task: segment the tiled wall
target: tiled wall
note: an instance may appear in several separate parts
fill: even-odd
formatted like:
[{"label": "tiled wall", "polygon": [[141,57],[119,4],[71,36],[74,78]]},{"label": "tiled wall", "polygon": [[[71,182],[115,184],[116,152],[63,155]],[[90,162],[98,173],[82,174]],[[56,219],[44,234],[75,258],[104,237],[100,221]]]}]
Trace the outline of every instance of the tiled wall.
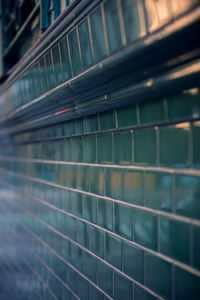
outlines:
[{"label": "tiled wall", "polygon": [[[9,238],[4,232],[3,244],[12,250],[13,242],[19,246],[18,255],[18,267],[31,274],[23,281],[28,285],[29,299],[114,299],[118,300],[187,299],[200,299],[200,154],[200,93],[198,87],[167,98],[159,99],[85,117],[37,130],[16,135],[12,147],[1,147],[0,165],[1,203],[1,216],[12,216],[12,221],[9,226],[5,220],[3,228],[14,227]],[[5,293],[17,293],[22,287],[14,280],[16,288],[10,289]],[[6,274],[10,264],[1,271]]]}]

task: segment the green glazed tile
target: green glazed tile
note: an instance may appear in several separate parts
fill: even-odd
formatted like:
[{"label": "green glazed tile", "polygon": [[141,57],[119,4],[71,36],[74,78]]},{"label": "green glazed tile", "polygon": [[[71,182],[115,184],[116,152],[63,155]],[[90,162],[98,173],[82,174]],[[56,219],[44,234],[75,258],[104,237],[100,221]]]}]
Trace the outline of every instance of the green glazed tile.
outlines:
[{"label": "green glazed tile", "polygon": [[156,130],[152,129],[149,129],[145,130],[139,130],[134,132],[134,160],[135,164],[140,165],[155,165],[156,163],[157,154],[156,147]]},{"label": "green glazed tile", "polygon": [[77,283],[78,281],[77,287],[77,291],[76,291],[78,296],[81,297],[82,300],[88,300],[89,292],[89,284],[87,280],[78,274],[77,277]]},{"label": "green glazed tile", "polygon": [[177,267],[175,269],[175,299],[180,300],[189,300],[187,299],[197,300],[199,299],[200,291],[200,278],[197,276],[184,270]]},{"label": "green glazed tile", "polygon": [[132,161],[132,134],[129,132],[122,132],[118,134],[114,134],[114,160],[116,164],[130,165]]},{"label": "green glazed tile", "polygon": [[72,121],[73,133],[75,135],[79,135],[84,133],[83,120],[82,118],[77,118],[79,119],[76,119]]},{"label": "green glazed tile", "polygon": [[171,299],[171,281],[172,271],[171,264],[167,262],[162,259],[151,254],[146,254],[146,281],[147,287],[148,287],[167,299]]},{"label": "green glazed tile", "polygon": [[132,278],[136,280],[136,281],[143,282],[144,280],[144,251],[141,249],[137,247],[126,242],[123,242],[123,246],[122,244],[123,250],[122,249],[123,257],[123,272],[124,272]]},{"label": "green glazed tile", "polygon": [[65,190],[61,190],[61,206],[60,208],[65,211],[69,212],[70,210],[70,196],[71,196],[69,191]]},{"label": "green glazed tile", "polygon": [[101,293],[98,289],[91,285],[89,285],[89,300],[95,300],[93,299],[98,300],[104,300],[104,296],[103,293]]},{"label": "green glazed tile", "polygon": [[71,160],[71,141],[68,137],[66,140],[65,138],[64,147],[64,151],[63,149],[64,155],[63,161],[68,162],[72,161]]},{"label": "green glazed tile", "polygon": [[68,51],[67,40],[65,36],[59,43],[61,59],[62,64],[63,76],[64,81],[66,81],[72,77],[71,70],[71,68],[69,60],[69,53]]},{"label": "green glazed tile", "polygon": [[110,296],[112,297],[113,291],[113,269],[106,265],[104,262],[98,261],[98,286],[106,293]]},{"label": "green glazed tile", "polygon": [[99,114],[100,126],[100,130],[105,130],[112,129],[116,128],[115,113],[115,111],[111,110],[113,111],[106,111]]},{"label": "green glazed tile", "polygon": [[73,162],[81,162],[82,160],[82,138],[72,138],[71,141],[71,158]]},{"label": "green glazed tile", "polygon": [[99,198],[98,201],[98,212],[97,210],[98,215],[97,220],[97,224],[109,230],[112,230],[113,228],[113,203],[110,201],[102,199]]},{"label": "green glazed tile", "polygon": [[85,247],[88,247],[88,242],[89,244],[88,239],[89,239],[88,234],[88,227],[86,223],[78,220],[76,220],[76,242]]},{"label": "green glazed tile", "polygon": [[193,264],[195,268],[200,269],[200,257],[199,253],[200,245],[200,227],[198,226],[194,226],[193,229],[193,258],[194,261]]},{"label": "green glazed tile", "polygon": [[76,166],[76,188],[84,191],[88,191],[89,181],[89,167],[87,166]]},{"label": "green glazed tile", "polygon": [[89,173],[90,179],[89,177],[90,187],[90,191],[93,193],[101,195],[104,195],[104,168],[96,167],[90,167]]},{"label": "green glazed tile", "polygon": [[77,216],[81,217],[82,215],[82,209],[83,211],[82,204],[82,195],[81,193],[71,192],[71,213]]},{"label": "green glazed tile", "polygon": [[162,122],[164,122],[164,105],[162,100],[158,100],[156,101],[149,101],[141,103],[139,107],[140,115],[140,121],[142,125],[147,124],[154,124]]},{"label": "green glazed tile", "polygon": [[122,200],[130,203],[134,203],[139,205],[143,205],[144,196],[143,189],[143,172],[139,171],[131,170],[125,170],[124,172],[123,183],[124,189],[123,191]]},{"label": "green glazed tile", "polygon": [[111,168],[107,168],[106,171],[106,184],[107,182],[106,191],[106,195],[109,197],[116,199],[121,199],[122,178],[122,171],[121,169]]},{"label": "green glazed tile", "polygon": [[69,121],[65,123],[64,124],[64,136],[71,136],[72,134],[72,123],[73,122]]},{"label": "green glazed tile", "polygon": [[97,219],[97,199],[94,197],[93,197],[86,195],[82,195],[83,209],[83,218],[84,218],[89,221],[93,223],[96,223]]},{"label": "green glazed tile", "polygon": [[90,41],[88,25],[87,19],[81,23],[78,27],[80,43],[83,66],[83,69],[87,69],[88,68],[93,64],[93,60],[91,48],[91,41]]},{"label": "green glazed tile", "polygon": [[115,231],[116,233],[129,239],[132,239],[132,208],[127,206],[115,203]]},{"label": "green glazed tile", "polygon": [[75,76],[82,72],[82,65],[81,60],[78,43],[77,32],[75,28],[68,36],[68,37],[70,52],[71,59],[72,65],[73,76]]},{"label": "green glazed tile", "polygon": [[160,128],[160,163],[163,165],[178,167],[186,167],[188,166],[189,156],[189,136],[190,126],[186,123],[181,123],[183,124],[179,124],[172,126]]},{"label": "green glazed tile", "polygon": [[112,134],[104,134],[106,135],[101,135],[97,136],[97,159],[98,163],[108,164],[112,164]]},{"label": "green glazed tile", "polygon": [[122,41],[120,29],[120,24],[118,11],[117,2],[114,0],[109,0],[111,1],[106,1],[104,2],[104,6],[105,14],[106,24],[108,39],[109,48],[111,53],[114,52],[122,47]]},{"label": "green glazed tile", "polygon": [[89,116],[84,119],[85,121],[85,132],[88,133],[98,131],[98,117],[96,113],[95,115],[93,115]]},{"label": "green glazed tile", "polygon": [[88,137],[83,137],[83,162],[87,162],[94,163],[96,162],[96,137],[94,136],[86,136]]},{"label": "green glazed tile", "polygon": [[115,267],[119,269],[121,269],[121,257],[122,253],[121,248],[122,248],[121,241],[120,239],[113,236],[109,234],[106,234],[106,260]]},{"label": "green glazed tile", "polygon": [[93,282],[96,283],[97,277],[97,259],[93,256],[90,254],[86,252],[84,252],[83,269],[84,274]]},{"label": "green glazed tile", "polygon": [[200,98],[200,94],[193,95],[188,92],[183,94],[172,96],[174,97],[169,97],[167,101],[168,105],[168,116],[170,120],[177,120],[189,118],[199,118],[200,116],[200,101],[199,103]]},{"label": "green glazed tile", "polygon": [[114,299],[119,300],[124,300],[122,299],[131,300],[132,298],[132,282],[122,275],[117,272],[114,272]]},{"label": "green glazed tile", "polygon": [[67,270],[67,277],[66,279],[67,283],[74,292],[76,292],[77,280],[77,274],[78,274],[75,270],[70,267],[68,267]]},{"label": "green glazed tile", "polygon": [[167,174],[159,172],[147,172],[145,178],[145,205],[152,208],[160,210],[171,211],[172,207],[172,176],[169,174]]},{"label": "green glazed tile", "polygon": [[187,263],[189,262],[189,225],[186,223],[163,217],[160,217],[160,249],[161,253]]},{"label": "green glazed tile", "polygon": [[97,229],[94,227],[90,226],[89,228],[90,244],[90,250],[98,256],[102,258],[103,258],[104,254],[104,231]]},{"label": "green glazed tile", "polygon": [[49,51],[45,56],[46,65],[48,82],[49,88],[50,90],[54,88],[55,88],[56,84],[55,74],[54,71],[52,63],[53,63],[52,60],[51,51]]},{"label": "green glazed tile", "polygon": [[71,250],[72,264],[80,271],[82,271],[83,265],[83,250],[74,244],[71,244]]},{"label": "green glazed tile", "polygon": [[156,297],[155,297],[151,294],[147,292],[147,291],[143,289],[139,286],[135,285],[134,288],[134,299],[139,300],[155,300],[158,298]]},{"label": "green glazed tile", "polygon": [[176,204],[176,213],[193,218],[195,218],[199,219],[200,217],[200,204],[199,200],[200,194],[200,177],[191,176],[183,175],[177,175],[176,178],[175,190]]},{"label": "green glazed tile", "polygon": [[137,118],[136,109],[136,105],[132,105],[134,106],[123,107],[117,110],[118,122],[118,126],[119,128],[126,127],[136,126],[137,124]]},{"label": "green glazed tile", "polygon": [[90,16],[91,29],[92,33],[93,44],[95,57],[95,61],[99,61],[103,59],[107,54],[105,44],[104,34],[102,17],[101,10],[101,9],[99,6]]},{"label": "green glazed tile", "polygon": [[144,211],[136,209],[134,211],[134,229],[135,241],[143,245],[152,249],[156,249],[157,247],[157,216],[154,214]]},{"label": "green glazed tile", "polygon": [[65,177],[65,183],[67,187],[69,187],[74,188],[75,186],[75,166],[65,165],[64,168],[63,173],[63,177]]},{"label": "green glazed tile", "polygon": [[56,81],[56,85],[60,85],[63,81],[63,76],[61,63],[59,50],[58,45],[57,43],[52,49],[52,53],[54,69]]},{"label": "green glazed tile", "polygon": [[193,129],[193,161],[194,167],[199,168],[200,168],[200,123],[198,122],[199,123],[195,123]]}]

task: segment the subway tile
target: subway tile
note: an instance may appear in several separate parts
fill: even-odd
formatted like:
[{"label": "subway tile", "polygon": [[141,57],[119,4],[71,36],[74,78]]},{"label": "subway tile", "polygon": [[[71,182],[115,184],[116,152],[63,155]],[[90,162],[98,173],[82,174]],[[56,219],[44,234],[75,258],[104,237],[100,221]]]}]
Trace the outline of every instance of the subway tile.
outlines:
[{"label": "subway tile", "polygon": [[124,171],[123,184],[123,189],[122,200],[127,202],[136,204],[141,205],[143,205],[144,198],[143,185],[143,172],[141,171],[130,170],[126,170]]},{"label": "subway tile", "polygon": [[68,162],[72,161],[71,148],[71,140],[68,138],[64,140],[64,154],[63,161]]},{"label": "subway tile", "polygon": [[172,286],[171,288],[172,276],[172,268],[170,263],[154,255],[150,254],[146,254],[146,281],[147,287],[148,287],[159,294],[167,299],[171,299],[171,292]]},{"label": "subway tile", "polygon": [[157,217],[155,214],[137,209],[135,209],[134,212],[134,234],[135,240],[136,242],[145,246],[151,249],[157,250]]},{"label": "subway tile", "polygon": [[129,132],[122,132],[118,134],[114,134],[114,160],[116,164],[130,165],[132,161],[132,134]]},{"label": "subway tile", "polygon": [[157,154],[156,143],[156,130],[154,129],[146,129],[144,130],[139,130],[134,132],[134,161],[136,165],[155,165],[156,163]]},{"label": "subway tile", "polygon": [[90,175],[89,179],[90,185],[90,191],[93,193],[101,195],[104,195],[104,168],[96,167],[90,167],[89,173]]},{"label": "subway tile", "polygon": [[154,300],[158,299],[158,298],[149,293],[144,289],[137,285],[135,285],[134,288],[134,299],[139,300]]},{"label": "subway tile", "polygon": [[116,199],[121,199],[122,178],[122,171],[121,169],[111,168],[107,168],[106,171],[106,184],[107,182],[106,191],[106,195],[109,197]]},{"label": "subway tile", "polygon": [[183,175],[176,175],[175,187],[176,207],[176,213],[189,217],[199,219],[200,217],[200,204],[199,200],[200,192],[200,177],[191,176]]},{"label": "subway tile", "polygon": [[200,257],[199,253],[200,245],[200,227],[198,226],[194,226],[193,229],[193,264],[195,268],[200,269]]},{"label": "subway tile", "polygon": [[72,77],[71,68],[69,58],[69,53],[68,49],[67,40],[65,36],[59,43],[60,51],[61,60],[63,73],[63,77],[64,81],[66,81]]},{"label": "subway tile", "polygon": [[122,246],[121,241],[120,239],[109,234],[106,234],[106,260],[115,267],[119,269],[121,269],[121,254],[122,256],[121,250]]},{"label": "subway tile", "polygon": [[78,274],[77,277],[78,277],[77,280],[78,284],[77,285],[77,291],[76,291],[78,296],[81,297],[82,300],[88,300],[89,292],[89,284],[87,280]]},{"label": "subway tile", "polygon": [[94,227],[90,226],[89,228],[90,244],[90,250],[98,256],[102,258],[104,257],[104,231],[98,229]]},{"label": "subway tile", "polygon": [[95,163],[96,161],[96,137],[94,136],[86,136],[88,137],[83,137],[83,162],[91,163]]},{"label": "subway tile", "polygon": [[173,166],[176,167],[188,167],[189,161],[189,139],[190,125],[187,123],[182,123],[173,126],[169,126],[161,128],[160,129],[160,161],[161,165]]},{"label": "subway tile", "polygon": [[75,241],[76,239],[76,219],[69,216],[64,217],[66,218],[66,225],[65,232],[66,236],[67,236],[73,240]]},{"label": "subway tile", "polygon": [[116,233],[129,239],[132,239],[132,229],[133,225],[132,218],[132,208],[121,204],[115,203],[115,231]]},{"label": "subway tile", "polygon": [[145,179],[145,205],[154,209],[162,210],[167,211],[171,211],[172,209],[172,176],[169,174],[158,172],[146,172]]},{"label": "subway tile", "polygon": [[75,192],[71,192],[71,213],[77,216],[82,217],[83,210],[82,205],[82,194],[80,193]]},{"label": "subway tile", "polygon": [[71,160],[74,162],[81,162],[82,160],[82,148],[83,150],[82,142],[82,138],[72,138],[71,141]]},{"label": "subway tile", "polygon": [[126,242],[123,242],[122,248],[123,258],[123,272],[125,273],[132,278],[137,281],[142,282],[144,281],[144,250],[141,249],[137,247]]},{"label": "subway tile", "polygon": [[56,85],[58,85],[62,84],[63,80],[63,76],[61,63],[59,49],[58,44],[56,44],[52,49],[52,53],[54,68],[55,75],[56,81]]},{"label": "subway tile", "polygon": [[91,285],[89,285],[89,300],[95,300],[93,299],[98,300],[104,300],[104,294],[100,292],[97,288]]},{"label": "subway tile", "polygon": [[89,116],[84,119],[85,121],[85,129],[86,133],[90,133],[93,132],[98,131],[98,115],[96,114]]},{"label": "subway tile", "polygon": [[175,267],[175,299],[180,300],[186,300],[188,299],[197,300],[199,299],[200,291],[200,278],[197,276],[189,272],[178,267]]},{"label": "subway tile", "polygon": [[97,214],[98,212],[97,220],[97,224],[107,229],[112,231],[113,229],[113,203],[110,201],[99,198],[98,201],[98,207]]},{"label": "subway tile", "polygon": [[90,254],[86,252],[84,252],[83,267],[83,271],[84,273],[92,282],[96,283],[97,277],[97,261],[96,257],[95,257]]},{"label": "subway tile", "polygon": [[196,122],[198,123],[194,123],[193,132],[193,163],[195,168],[200,168],[200,122]]},{"label": "subway tile", "polygon": [[83,209],[83,218],[93,223],[96,223],[97,219],[97,198],[86,195],[82,195]]},{"label": "subway tile", "polygon": [[88,247],[89,241],[88,226],[85,222],[78,220],[76,220],[76,242],[85,247]]},{"label": "subway tile", "polygon": [[126,127],[132,127],[137,125],[137,120],[136,105],[131,105],[133,106],[123,107],[118,109],[117,112],[118,122],[118,126],[119,128]]},{"label": "subway tile", "polygon": [[72,64],[72,71],[74,77],[82,72],[82,65],[79,48],[78,41],[77,32],[76,28],[72,30],[68,36],[69,45],[70,51],[71,60]]},{"label": "subway tile", "polygon": [[159,236],[160,246],[160,252],[166,255],[189,264],[189,225],[186,223],[170,219],[166,217],[160,217],[160,232]]},{"label": "subway tile", "polygon": [[76,166],[76,188],[84,191],[88,191],[89,187],[89,167],[87,166]]},{"label": "subway tile", "polygon": [[65,176],[65,183],[67,187],[74,188],[75,186],[75,166],[65,165],[64,167],[63,174],[64,178]]},{"label": "subway tile", "polygon": [[62,238],[61,243],[61,255],[64,259],[69,260],[71,260],[71,242],[69,240]]},{"label": "subway tile", "polygon": [[84,133],[83,120],[82,118],[78,118],[72,121],[73,135],[80,135]]},{"label": "subway tile", "polygon": [[116,127],[115,115],[115,111],[104,111],[106,112],[99,113],[100,129],[100,130],[104,130],[115,129]]},{"label": "subway tile", "polygon": [[114,299],[119,300],[124,300],[122,299],[131,300],[132,298],[132,282],[128,279],[122,275],[117,272],[114,272]]},{"label": "subway tile", "polygon": [[98,286],[106,293],[110,296],[112,297],[113,293],[113,269],[105,264],[104,262],[100,261],[98,261]]},{"label": "subway tile", "polygon": [[54,88],[55,88],[56,84],[55,74],[54,71],[52,59],[51,50],[49,50],[45,56],[46,66],[47,72],[47,76],[49,88],[50,90]]},{"label": "subway tile", "polygon": [[[162,99],[160,100],[148,101],[144,102],[139,105],[140,117],[140,121],[141,125],[152,124],[160,123],[165,121],[164,114],[164,103]],[[148,113],[151,111],[153,113]]]},{"label": "subway tile", "polygon": [[97,138],[97,159],[98,163],[108,164],[112,164],[112,134],[107,134],[103,135],[98,135]]},{"label": "subway tile", "polygon": [[88,68],[93,64],[93,60],[91,47],[91,43],[89,35],[89,33],[88,22],[86,18],[78,27],[79,37],[80,41],[81,53],[82,57],[83,67],[84,70]]},{"label": "subway tile", "polygon": [[72,243],[71,246],[71,252],[72,264],[80,271],[82,271],[83,267],[83,250],[79,247],[76,245]]}]

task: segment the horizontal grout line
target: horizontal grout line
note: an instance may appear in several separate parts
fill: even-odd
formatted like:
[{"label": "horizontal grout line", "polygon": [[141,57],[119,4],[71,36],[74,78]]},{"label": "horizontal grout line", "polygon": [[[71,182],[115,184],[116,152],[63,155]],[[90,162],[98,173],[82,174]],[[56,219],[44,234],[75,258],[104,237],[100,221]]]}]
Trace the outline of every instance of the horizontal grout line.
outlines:
[{"label": "horizontal grout line", "polygon": [[[155,214],[159,216],[162,216],[167,217],[174,220],[181,221],[186,223],[195,225],[200,226],[200,220],[187,217],[175,214],[169,212],[165,212],[160,210],[158,210],[144,206],[142,206],[135,204],[123,201],[124,200],[120,200],[114,199],[109,197],[96,194],[73,188],[67,187],[57,184],[41,179],[36,178],[29,176],[24,175],[17,173],[11,172],[11,175],[15,175],[14,176],[23,178],[23,179],[32,181],[45,184],[54,187],[61,189],[86,195],[100,199],[106,200],[126,206],[138,209],[143,211],[147,211]],[[0,173],[3,173],[4,169],[0,168]]]}]

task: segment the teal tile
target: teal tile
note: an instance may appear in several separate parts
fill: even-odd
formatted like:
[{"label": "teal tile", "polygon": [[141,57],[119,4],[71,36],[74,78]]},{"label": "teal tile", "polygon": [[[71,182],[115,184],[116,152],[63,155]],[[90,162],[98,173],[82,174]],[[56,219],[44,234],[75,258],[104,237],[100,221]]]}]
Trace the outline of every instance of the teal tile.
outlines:
[{"label": "teal tile", "polygon": [[154,214],[144,211],[136,209],[134,211],[134,229],[135,241],[145,246],[156,250],[157,246],[157,216]]},{"label": "teal tile", "polygon": [[83,67],[84,70],[88,68],[93,64],[93,60],[91,48],[91,43],[90,39],[89,34],[88,22],[87,19],[81,23],[78,27],[80,43],[82,59]]},{"label": "teal tile", "polygon": [[113,293],[113,269],[106,265],[104,262],[98,261],[98,286],[106,293],[110,296],[112,297]]},{"label": "teal tile", "polygon": [[64,133],[64,136],[71,136],[72,134],[72,123],[73,122],[69,121],[65,123],[64,124],[64,131],[63,129]]},{"label": "teal tile", "polygon": [[71,192],[71,213],[77,216],[82,217],[82,194],[80,193],[75,192]]},{"label": "teal tile", "polygon": [[137,247],[126,242],[123,242],[123,246],[122,244],[123,250],[122,249],[123,257],[123,272],[125,273],[132,278],[137,281],[142,282],[144,281],[144,251],[141,249]]},{"label": "teal tile", "polygon": [[134,299],[139,300],[155,300],[159,298],[153,296],[153,295],[149,293],[145,290],[143,289],[139,286],[135,285],[134,288]]},{"label": "teal tile", "polygon": [[143,18],[141,14],[141,5],[139,8],[139,1],[131,0],[127,0],[129,1],[122,1],[122,3],[121,3],[123,15],[124,23],[126,38],[128,44],[134,41],[145,34],[145,31],[143,23],[144,22]]},{"label": "teal tile", "polygon": [[118,300],[122,300],[126,299],[127,300],[131,300],[132,298],[132,282],[122,275],[117,272],[114,272],[114,299]]},{"label": "teal tile", "polygon": [[85,132],[88,133],[94,132],[98,131],[98,118],[97,114],[93,115],[92,115],[85,118]]},{"label": "teal tile", "polygon": [[113,227],[113,203],[110,201],[98,198],[98,211],[97,224],[107,229],[112,231]]},{"label": "teal tile", "polygon": [[132,161],[132,134],[129,132],[122,132],[118,134],[114,134],[114,158],[115,164],[117,164],[130,165]]},{"label": "teal tile", "polygon": [[122,247],[121,240],[118,238],[109,234],[106,234],[106,260],[115,267],[119,269],[121,269],[121,257],[122,253],[121,249]]},{"label": "teal tile", "polygon": [[[76,291],[78,296],[83,300],[88,300],[89,294],[89,283],[86,279],[81,276],[82,275],[77,274],[77,283],[78,281],[77,287],[77,291]],[[75,299],[77,299],[76,297]]]},{"label": "teal tile", "polygon": [[200,94],[198,93],[195,95],[194,93],[193,95],[189,93],[189,90],[187,94],[186,92],[182,94],[176,95],[167,99],[168,109],[168,116],[170,120],[179,120],[189,118],[194,118],[192,119],[199,118],[200,116],[200,101],[199,103],[200,98]]},{"label": "teal tile", "polygon": [[73,135],[80,135],[84,133],[83,120],[82,118],[78,118],[72,121]]},{"label": "teal tile", "polygon": [[69,43],[70,53],[72,65],[72,70],[73,76],[75,76],[82,72],[82,64],[79,49],[77,33],[76,29],[72,30],[68,36],[68,39]]},{"label": "teal tile", "polygon": [[83,250],[76,245],[72,243],[71,246],[71,257],[73,266],[74,266],[80,271],[82,271],[83,267]]},{"label": "teal tile", "polygon": [[67,273],[66,280],[67,283],[74,292],[76,292],[77,280],[77,274],[78,274],[75,270],[68,266],[67,268],[67,272],[65,273]]},{"label": "teal tile", "polygon": [[175,187],[176,207],[176,213],[193,218],[199,219],[200,217],[200,204],[199,200],[200,194],[200,177],[191,176],[183,175],[176,175]]},{"label": "teal tile", "polygon": [[78,220],[76,220],[76,242],[85,247],[88,247],[89,241],[88,226],[85,222]]},{"label": "teal tile", "polygon": [[53,64],[54,68],[55,75],[56,81],[56,85],[58,85],[62,84],[63,80],[63,76],[61,63],[59,50],[58,45],[57,43],[52,49]]},{"label": "teal tile", "polygon": [[93,44],[95,56],[95,61],[99,61],[106,57],[107,53],[106,51],[104,33],[103,24],[101,11],[101,7],[98,7],[90,16],[91,30],[92,34]]},{"label": "teal tile", "polygon": [[72,77],[71,66],[70,67],[69,55],[67,41],[66,37],[65,37],[59,42],[60,52],[61,60],[63,73],[63,77],[64,81],[66,81]]},{"label": "teal tile", "polygon": [[88,191],[89,187],[89,167],[87,166],[76,166],[76,188],[80,190],[87,191]]},{"label": "teal tile", "polygon": [[65,165],[63,171],[62,177],[64,177],[64,180],[67,187],[74,188],[75,186],[75,166]]},{"label": "teal tile", "polygon": [[72,160],[71,156],[72,158],[71,151],[71,141],[68,137],[67,139],[65,139],[63,150],[64,154],[63,161],[68,162],[70,162]]},{"label": "teal tile", "polygon": [[99,114],[100,128],[100,130],[107,130],[116,128],[115,113],[115,111],[111,110],[113,111],[106,111]]},{"label": "teal tile", "polygon": [[118,122],[118,126],[119,128],[126,127],[132,127],[137,125],[137,120],[136,105],[131,105],[133,106],[123,107],[118,109],[117,112]]},{"label": "teal tile", "polygon": [[155,165],[156,163],[157,154],[156,145],[156,130],[154,129],[146,129],[144,130],[139,130],[134,132],[134,161],[136,165]]},{"label": "teal tile", "polygon": [[83,269],[84,274],[93,282],[96,283],[97,277],[97,261],[96,257],[95,257],[90,254],[86,252],[84,252]]},{"label": "teal tile", "polygon": [[200,245],[200,227],[198,226],[194,226],[193,229],[193,264],[195,268],[200,269],[200,257],[199,253]]},{"label": "teal tile", "polygon": [[132,208],[124,205],[115,203],[115,231],[116,233],[129,239],[132,239],[132,224],[133,226],[132,217]]},{"label": "teal tile", "polygon": [[124,172],[123,183],[123,187],[124,187],[123,191],[122,200],[127,202],[136,204],[141,205],[143,205],[144,198],[143,179],[143,172],[139,171],[131,170],[125,170]]},{"label": "teal tile", "polygon": [[110,1],[105,1],[104,6],[105,14],[106,24],[108,39],[109,48],[111,53],[115,52],[117,50],[121,49],[122,45],[122,41],[120,29],[120,24],[118,11],[117,2],[114,0],[108,0]]},{"label": "teal tile", "polygon": [[[154,124],[158,123],[163,122],[165,121],[164,116],[164,103],[162,99],[161,100],[151,101],[144,102],[140,104],[139,108],[140,114],[140,122],[142,125],[149,124]],[[152,111],[151,112],[151,113],[148,112]]]},{"label": "teal tile", "polygon": [[95,163],[96,161],[96,137],[94,136],[85,136],[87,137],[83,137],[83,162],[90,163]]},{"label": "teal tile", "polygon": [[159,236],[160,244],[160,252],[166,255],[189,264],[189,225],[186,223],[163,217],[160,217],[160,238]]},{"label": "teal tile", "polygon": [[172,207],[172,176],[169,174],[158,172],[146,172],[145,179],[145,205],[154,209],[162,210],[167,211],[171,211]]},{"label": "teal tile", "polygon": [[122,180],[122,171],[121,169],[113,168],[107,168],[106,171],[106,184],[107,182],[106,191],[106,195],[109,197],[116,199],[121,199]]},{"label": "teal tile", "polygon": [[200,123],[198,122],[199,123],[195,123],[193,129],[193,163],[195,168],[200,168]]},{"label": "teal tile", "polygon": [[89,228],[90,244],[90,250],[98,256],[102,258],[103,258],[104,254],[104,231],[98,229],[94,227],[90,226]]},{"label": "teal tile", "polygon": [[172,270],[171,265],[169,262],[165,261],[162,259],[151,254],[146,254],[146,281],[147,287],[148,287],[159,294],[167,299],[171,299],[171,292],[172,286],[171,288],[172,278]]},{"label": "teal tile", "polygon": [[175,270],[175,299],[178,300],[186,300],[190,299],[194,300],[198,300],[200,295],[200,279],[199,277],[180,268],[176,267]]},{"label": "teal tile", "polygon": [[51,53],[51,49],[45,56],[46,67],[47,71],[47,77],[49,88],[50,90],[54,88],[55,88],[56,84],[55,74],[54,72],[52,58]]},{"label": "teal tile", "polygon": [[104,168],[96,167],[90,167],[89,173],[90,179],[89,177],[90,185],[90,191],[95,194],[104,195]]},{"label": "teal tile", "polygon": [[97,219],[97,198],[86,195],[82,195],[83,209],[83,218],[93,223],[96,223]]},{"label": "teal tile", "polygon": [[89,285],[89,300],[95,300],[93,299],[98,300],[104,300],[104,294],[99,291],[98,289],[91,285]]},{"label": "teal tile", "polygon": [[82,160],[82,138],[72,138],[71,141],[71,160],[74,162],[81,162]]},{"label": "teal tile", "polygon": [[112,164],[112,134],[107,134],[103,135],[98,135],[97,138],[97,159],[98,163],[108,164]]},{"label": "teal tile", "polygon": [[183,124],[179,124],[172,126],[160,128],[160,161],[161,165],[164,165],[178,167],[187,167],[189,162],[189,135],[190,127],[188,123],[181,123]]}]

